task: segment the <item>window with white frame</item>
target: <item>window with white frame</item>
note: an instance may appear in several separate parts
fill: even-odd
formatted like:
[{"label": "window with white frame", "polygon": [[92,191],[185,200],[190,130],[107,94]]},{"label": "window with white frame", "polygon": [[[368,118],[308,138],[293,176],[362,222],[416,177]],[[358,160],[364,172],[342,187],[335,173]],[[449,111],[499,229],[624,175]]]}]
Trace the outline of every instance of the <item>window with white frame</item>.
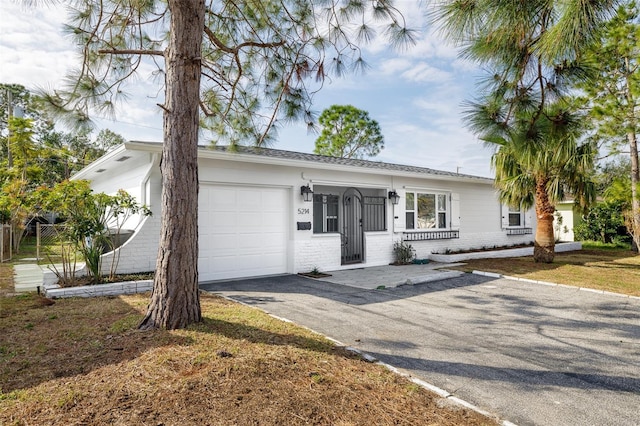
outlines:
[{"label": "window with white frame", "polygon": [[338,232],[338,202],[339,198],[337,195],[321,194],[314,194],[313,199],[313,229],[314,233],[334,233]]},{"label": "window with white frame", "polygon": [[524,223],[523,222],[523,210],[519,207],[508,207],[508,227],[522,227]]},{"label": "window with white frame", "polygon": [[405,199],[406,229],[449,229],[449,224],[450,209],[448,201],[449,193],[424,192],[406,192]]}]

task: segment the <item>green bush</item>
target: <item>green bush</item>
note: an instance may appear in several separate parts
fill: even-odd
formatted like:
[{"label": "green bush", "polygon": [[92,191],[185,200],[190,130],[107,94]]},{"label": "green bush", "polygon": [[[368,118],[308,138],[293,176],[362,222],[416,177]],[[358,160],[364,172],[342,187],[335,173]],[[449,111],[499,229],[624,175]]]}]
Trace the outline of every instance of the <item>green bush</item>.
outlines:
[{"label": "green bush", "polygon": [[[50,211],[55,211],[65,218],[65,225],[64,232],[66,239],[72,246],[68,254],[78,251],[83,256],[89,275],[93,283],[102,283],[102,254],[115,249],[122,227],[131,216],[138,214],[148,216],[152,212],[144,205],[138,204],[135,198],[123,190],[117,191],[116,195],[108,195],[104,193],[94,193],[88,181],[66,181],[58,184],[53,188],[47,188],[38,192],[40,204]],[[75,269],[75,258],[69,256],[61,262],[65,265],[62,273],[58,275],[60,280],[72,282]],[[116,272],[119,256],[119,251],[111,259],[109,277],[113,278]]]},{"label": "green bush", "polygon": [[407,243],[403,241],[398,241],[394,243],[393,249],[396,261],[396,263],[403,264],[410,264],[415,256],[415,251],[411,245],[411,244]]},{"label": "green bush", "polygon": [[598,241],[604,243],[612,243],[616,242],[623,243],[627,243],[631,241],[624,222],[624,218],[622,212],[622,206],[620,202],[603,202],[596,205],[590,209],[588,214],[584,217],[582,222],[574,226],[574,231],[575,239],[579,241]]}]

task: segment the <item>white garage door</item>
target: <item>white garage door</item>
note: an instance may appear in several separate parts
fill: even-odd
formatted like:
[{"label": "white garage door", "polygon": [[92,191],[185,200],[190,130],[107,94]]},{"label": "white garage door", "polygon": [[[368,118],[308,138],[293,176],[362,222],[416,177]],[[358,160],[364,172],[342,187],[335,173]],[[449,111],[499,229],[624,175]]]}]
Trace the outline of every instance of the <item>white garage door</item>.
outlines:
[{"label": "white garage door", "polygon": [[210,185],[200,185],[199,200],[199,281],[204,281],[287,273],[287,230],[289,206],[288,190],[280,188]]}]

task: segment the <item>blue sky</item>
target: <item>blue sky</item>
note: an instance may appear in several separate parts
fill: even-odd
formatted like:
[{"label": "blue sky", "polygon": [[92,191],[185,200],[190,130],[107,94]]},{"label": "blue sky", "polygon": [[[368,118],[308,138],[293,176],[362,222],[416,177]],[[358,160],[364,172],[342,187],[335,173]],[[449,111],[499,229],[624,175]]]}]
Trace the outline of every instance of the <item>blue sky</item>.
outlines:
[{"label": "blue sky", "polygon": [[[477,67],[458,58],[456,49],[445,42],[433,31],[427,29],[423,15],[417,8],[417,1],[397,1],[410,21],[410,26],[419,29],[417,44],[403,52],[390,51],[381,40],[363,48],[365,59],[371,67],[363,77],[353,75],[338,79],[331,79],[315,97],[314,108],[318,113],[333,104],[350,104],[369,112],[370,117],[378,121],[385,138],[385,148],[375,159],[380,161],[419,166],[482,176],[492,176],[489,164],[491,153],[480,141],[463,126],[461,115],[463,102],[476,94],[475,84],[481,73]],[[37,87],[56,88],[69,68],[79,65],[79,60],[70,41],[62,34],[61,27],[66,18],[64,8],[55,5],[26,7],[17,2],[3,0],[0,4],[0,83],[20,83],[30,89]],[[158,87],[143,73],[129,101],[117,111],[116,121],[96,119],[98,128],[108,128],[131,140],[162,141],[162,119],[157,97]],[[278,141],[271,147],[304,152],[312,152],[316,135],[309,135],[302,123],[294,124],[280,130]]]}]

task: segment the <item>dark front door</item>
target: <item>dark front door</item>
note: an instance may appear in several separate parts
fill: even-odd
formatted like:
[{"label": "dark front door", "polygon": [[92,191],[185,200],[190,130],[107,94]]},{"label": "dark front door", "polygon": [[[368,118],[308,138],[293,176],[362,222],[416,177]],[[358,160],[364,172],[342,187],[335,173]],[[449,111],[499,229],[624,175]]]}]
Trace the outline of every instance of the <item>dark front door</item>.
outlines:
[{"label": "dark front door", "polygon": [[362,194],[355,188],[350,188],[343,194],[343,227],[342,264],[347,264],[360,263],[364,261],[364,239],[362,219]]}]

